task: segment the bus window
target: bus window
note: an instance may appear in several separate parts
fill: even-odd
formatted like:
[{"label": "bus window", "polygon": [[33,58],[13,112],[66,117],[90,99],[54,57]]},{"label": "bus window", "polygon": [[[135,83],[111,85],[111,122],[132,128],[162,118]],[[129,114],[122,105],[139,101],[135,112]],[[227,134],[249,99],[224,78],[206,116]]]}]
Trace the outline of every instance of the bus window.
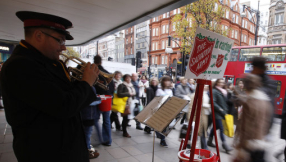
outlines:
[{"label": "bus window", "polygon": [[238,50],[240,49],[232,49],[231,54],[230,60],[228,61],[237,61],[238,54]]},{"label": "bus window", "polygon": [[275,81],[276,83],[276,92],[275,96],[277,99],[280,95],[281,87],[281,81]]},{"label": "bus window", "polygon": [[286,47],[266,47],[262,49],[262,56],[263,56],[267,57],[268,61],[284,61],[285,59]]},{"label": "bus window", "polygon": [[259,56],[260,54],[260,48],[247,48],[245,49],[241,49],[240,52],[240,56],[239,61],[251,61],[252,58],[256,56]]}]

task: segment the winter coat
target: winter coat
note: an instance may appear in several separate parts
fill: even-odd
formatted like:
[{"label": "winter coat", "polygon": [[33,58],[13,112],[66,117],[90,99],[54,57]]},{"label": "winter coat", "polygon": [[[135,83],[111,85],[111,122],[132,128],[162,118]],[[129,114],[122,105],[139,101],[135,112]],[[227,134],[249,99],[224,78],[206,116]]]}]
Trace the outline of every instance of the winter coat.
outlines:
[{"label": "winter coat", "polygon": [[[97,94],[104,95],[109,95],[113,96],[113,94],[115,90],[115,86],[113,80],[108,84],[108,90],[106,90],[102,88],[97,85],[95,85],[95,86],[97,93]],[[105,69],[104,69],[102,65],[98,65],[98,69],[103,72],[109,74],[111,74]],[[103,83],[101,84],[106,84],[106,82],[104,80],[103,76],[99,75],[99,82]]]},{"label": "winter coat", "polygon": [[213,98],[215,115],[215,119],[220,120],[220,119],[224,119],[226,114],[227,114],[228,110],[228,107],[226,102],[226,98],[222,93],[221,91],[215,88],[213,88]]},{"label": "winter coat", "polygon": [[139,86],[138,81],[134,81],[132,80],[131,82],[133,85],[136,92],[136,96],[135,96],[138,101],[140,97],[139,96]]},{"label": "winter coat", "polygon": [[180,83],[180,86],[179,84],[175,90],[175,96],[180,97],[178,98],[186,99],[186,96],[188,96],[188,99],[191,94],[189,87],[186,85],[187,86],[182,86]]},{"label": "winter coat", "polygon": [[273,109],[271,104],[270,99],[263,91],[258,90],[254,90],[247,95],[239,96],[243,104],[243,112],[240,120],[237,126],[236,136],[235,137],[237,142],[235,145],[237,150],[237,155],[236,159],[245,162],[251,162],[247,160],[248,156],[245,151],[251,152],[258,151],[263,151],[266,145],[264,139],[264,138],[268,133],[269,126]]},{"label": "winter coat", "polygon": [[172,89],[167,89],[161,90],[163,89],[157,89],[156,94],[156,96],[164,96],[169,95],[171,98],[173,96],[173,92]]},{"label": "winter coat", "polygon": [[[202,136],[204,131],[205,137],[207,137],[208,120],[208,115],[210,115],[211,111],[210,99],[208,93],[209,92],[204,91],[203,94],[203,101],[201,109],[201,114],[199,126],[198,136]],[[187,119],[189,122],[190,118],[189,120],[191,113],[193,104],[195,93],[193,93],[191,98],[191,102],[189,104],[190,107],[189,108],[187,116]],[[195,121],[195,116],[194,114],[194,120],[192,121]]]},{"label": "winter coat", "polygon": [[139,97],[141,97],[146,98],[146,94],[145,89],[147,89],[149,86],[149,81],[146,81],[144,84],[140,79],[139,84]]},{"label": "winter coat", "polygon": [[286,98],[284,98],[284,103],[282,113],[281,119],[282,117],[281,132],[281,139],[285,139],[286,141],[286,128],[285,130],[286,126],[286,103],[285,105],[286,101]]},{"label": "winter coat", "polygon": [[22,40],[16,47],[11,56],[4,64],[1,73],[1,83],[5,108],[6,119],[12,129],[13,135],[13,146],[14,152],[19,162],[33,162],[37,161],[46,162],[61,162],[65,161],[74,162],[89,162],[89,157],[82,125],[80,114],[80,110],[86,107],[96,99],[96,96],[88,83],[84,81],[70,82],[66,67],[61,62],[51,60],[45,56],[32,46]]},{"label": "winter coat", "polygon": [[[147,88],[146,92],[147,104],[149,104],[153,99],[156,95],[156,90],[155,92],[153,88],[151,88],[151,86]],[[158,90],[158,85],[157,88]]]}]

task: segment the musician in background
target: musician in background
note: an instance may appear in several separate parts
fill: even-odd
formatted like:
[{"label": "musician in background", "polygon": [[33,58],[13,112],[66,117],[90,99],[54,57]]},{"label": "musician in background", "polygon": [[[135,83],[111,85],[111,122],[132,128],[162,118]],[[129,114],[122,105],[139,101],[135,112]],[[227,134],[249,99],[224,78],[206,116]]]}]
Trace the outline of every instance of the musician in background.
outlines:
[{"label": "musician in background", "polygon": [[62,51],[66,50],[65,41],[74,39],[66,29],[72,27],[72,23],[68,20],[57,16],[35,12],[21,11],[15,14],[20,20],[24,22],[25,40],[21,40],[19,45],[17,45],[11,56],[4,64],[1,71],[1,83],[5,108],[5,112],[7,121],[11,126],[14,138],[13,141],[13,147],[16,157],[19,162],[33,162],[37,161],[46,162],[60,162],[64,161],[75,162],[89,162],[89,156],[86,144],[80,116],[80,110],[96,100],[96,96],[91,87],[98,76],[99,71],[96,65],[88,63],[84,70],[82,80],[77,82],[71,82],[70,77],[64,64],[59,60],[59,56]]},{"label": "musician in background", "polygon": [[[107,146],[111,146],[112,141],[111,134],[111,128],[110,115],[110,111],[101,111],[98,109],[97,108],[98,112],[96,114],[95,121],[95,125],[99,125],[96,123],[98,123],[100,116],[101,113],[103,118],[102,129],[102,145]],[[115,86],[113,81],[111,81],[108,85],[109,90],[105,90],[100,87],[95,85],[96,90],[97,94],[102,95],[109,95],[113,96],[114,90],[114,86]],[[109,74],[109,72],[103,68],[102,63],[102,59],[100,55],[96,55],[94,58],[94,62],[98,67],[101,71]],[[106,85],[105,80],[102,76],[99,76],[99,82],[100,82]]]}]

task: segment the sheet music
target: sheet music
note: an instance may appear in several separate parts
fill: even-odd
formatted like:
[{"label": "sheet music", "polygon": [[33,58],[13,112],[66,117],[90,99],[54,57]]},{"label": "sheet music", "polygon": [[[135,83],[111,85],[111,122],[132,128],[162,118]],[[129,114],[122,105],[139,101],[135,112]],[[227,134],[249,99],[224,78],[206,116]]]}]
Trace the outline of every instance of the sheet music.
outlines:
[{"label": "sheet music", "polygon": [[142,123],[144,123],[156,112],[169,97],[170,96],[158,96],[160,97],[156,97],[143,109],[134,119]]},{"label": "sheet music", "polygon": [[188,103],[188,101],[175,97],[171,97],[168,101],[159,108],[145,123],[156,130],[157,131],[162,132],[172,121],[182,110]]}]

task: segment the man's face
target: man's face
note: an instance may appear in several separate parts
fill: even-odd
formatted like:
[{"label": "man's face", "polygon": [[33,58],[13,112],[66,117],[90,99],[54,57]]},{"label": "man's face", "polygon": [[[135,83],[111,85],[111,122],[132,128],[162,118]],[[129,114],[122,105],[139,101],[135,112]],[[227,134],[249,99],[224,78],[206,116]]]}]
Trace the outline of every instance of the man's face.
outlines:
[{"label": "man's face", "polygon": [[58,61],[59,60],[59,56],[63,50],[67,50],[66,49],[65,45],[61,45],[60,42],[65,41],[65,37],[64,35],[52,30],[46,30],[41,33],[45,36],[44,40],[45,39],[43,43],[43,50],[41,51],[44,55],[52,60]]},{"label": "man's face", "polygon": [[138,77],[137,74],[132,74],[132,81],[137,81]]}]

